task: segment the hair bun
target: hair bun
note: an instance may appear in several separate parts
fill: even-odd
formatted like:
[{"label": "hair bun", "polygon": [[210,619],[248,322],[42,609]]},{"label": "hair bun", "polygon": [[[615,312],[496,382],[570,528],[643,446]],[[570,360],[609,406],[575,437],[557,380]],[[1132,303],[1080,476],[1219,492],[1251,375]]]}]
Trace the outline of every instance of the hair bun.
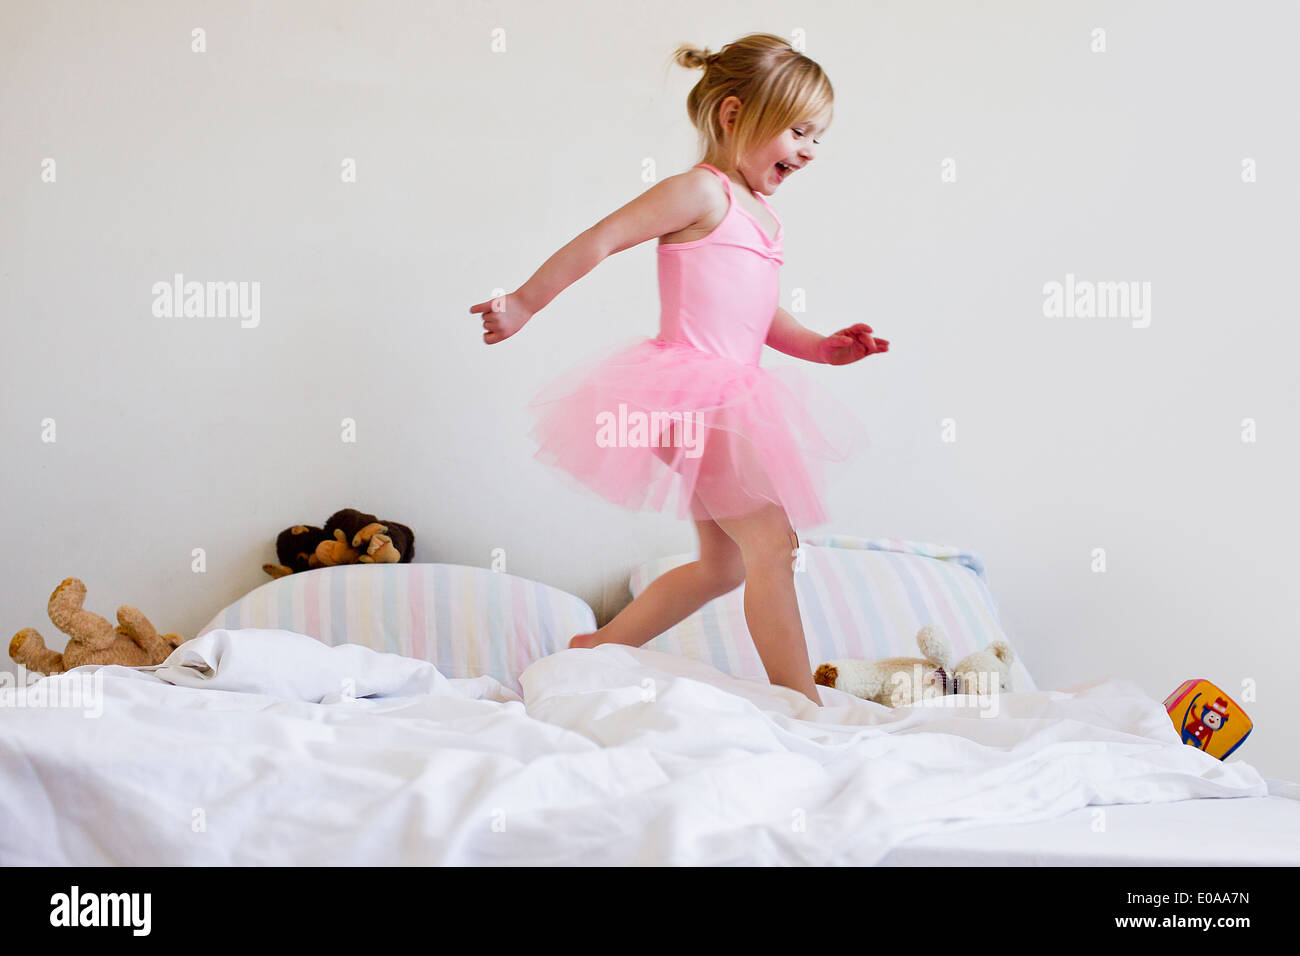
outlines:
[{"label": "hair bun", "polygon": [[687,45],[683,45],[678,48],[675,59],[678,64],[689,69],[705,69],[717,59],[718,54],[710,52],[708,48],[699,48]]}]

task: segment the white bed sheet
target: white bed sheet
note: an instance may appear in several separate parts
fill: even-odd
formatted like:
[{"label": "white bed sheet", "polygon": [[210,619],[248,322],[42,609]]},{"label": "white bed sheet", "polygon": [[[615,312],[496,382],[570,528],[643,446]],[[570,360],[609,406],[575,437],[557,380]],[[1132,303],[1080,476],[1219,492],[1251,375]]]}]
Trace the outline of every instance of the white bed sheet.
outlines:
[{"label": "white bed sheet", "polygon": [[[1021,824],[999,825],[925,836],[896,847],[879,863],[884,866],[1295,866],[1300,865],[1300,798],[1272,794],[1266,797],[1223,800],[1190,800],[1154,805],[1117,805],[1078,809],[1055,819]],[[1281,793],[1295,786],[1282,783]],[[1100,810],[1102,827],[1096,830]]]},{"label": "white bed sheet", "polygon": [[1254,768],[1238,760],[1223,763],[1180,743],[1162,707],[1130,682],[1109,680],[1072,689],[1003,695],[995,717],[972,702],[892,710],[823,688],[824,709],[791,690],[729,677],[698,661],[622,646],[561,652],[532,664],[521,677],[524,701],[491,679],[447,680],[429,664],[353,646],[334,649],[289,631],[215,630],[181,647],[158,669],[85,668],[41,684],[48,690],[89,676],[101,681],[102,714],[93,718],[70,707],[0,706],[0,864],[873,864],[927,851],[994,846],[1005,860],[1009,839],[978,828],[1047,825],[1067,855],[1080,846],[1066,821],[1081,808],[1102,804],[1147,804],[1107,807],[1113,836],[1134,809],[1182,821],[1178,801],[1243,805],[1230,862],[1250,863],[1267,850],[1300,865],[1300,857],[1257,822],[1269,788]]}]

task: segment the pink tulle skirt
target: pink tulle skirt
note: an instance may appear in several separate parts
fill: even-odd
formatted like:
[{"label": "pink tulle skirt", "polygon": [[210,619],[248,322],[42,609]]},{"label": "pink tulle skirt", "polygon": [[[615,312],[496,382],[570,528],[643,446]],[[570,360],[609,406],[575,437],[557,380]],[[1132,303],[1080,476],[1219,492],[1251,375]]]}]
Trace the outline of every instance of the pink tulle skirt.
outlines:
[{"label": "pink tulle skirt", "polygon": [[743,516],[772,503],[781,506],[795,529],[817,526],[828,520],[821,499],[824,463],[848,460],[870,444],[860,421],[846,405],[792,368],[763,369],[679,343],[646,339],[569,370],[540,391],[528,406],[536,417],[530,434],[538,446],[535,458],[556,467],[611,502],[635,510],[672,511],[680,518],[721,519]]}]

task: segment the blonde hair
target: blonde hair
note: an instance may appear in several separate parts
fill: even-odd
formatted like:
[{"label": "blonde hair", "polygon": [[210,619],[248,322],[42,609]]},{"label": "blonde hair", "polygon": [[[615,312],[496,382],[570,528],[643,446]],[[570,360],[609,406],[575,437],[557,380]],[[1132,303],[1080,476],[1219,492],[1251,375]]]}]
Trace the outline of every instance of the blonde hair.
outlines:
[{"label": "blonde hair", "polygon": [[[671,59],[687,69],[704,69],[704,74],[687,96],[687,113],[700,135],[701,161],[724,168],[735,167],[740,156],[752,147],[763,144],[791,124],[833,110],[833,90],[829,80],[817,62],[795,50],[787,40],[769,33],[753,33],[727,44],[716,53],[686,44],[678,46]],[[742,102],[729,143],[721,127],[719,113],[722,102],[733,95]]]}]

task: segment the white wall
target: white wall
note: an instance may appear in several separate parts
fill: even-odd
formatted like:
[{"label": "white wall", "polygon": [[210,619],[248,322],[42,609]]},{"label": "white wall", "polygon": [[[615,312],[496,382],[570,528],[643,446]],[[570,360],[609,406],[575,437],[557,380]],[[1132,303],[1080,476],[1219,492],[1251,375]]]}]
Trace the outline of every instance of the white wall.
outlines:
[{"label": "white wall", "polygon": [[[579,496],[531,458],[524,403],[555,372],[633,335],[654,333],[657,312],[653,243],[616,255],[558,298],[518,337],[488,350],[467,306],[523,282],[553,250],[640,191],[647,157],[667,176],[696,160],[683,99],[697,75],[663,63],[677,41],[718,46],[748,31],[800,32],[837,87],[837,117],[816,161],[774,199],[788,230],[782,294],[806,290],[808,324],[825,332],[863,319],[894,344],[890,353],[850,367],[806,369],[860,409],[875,442],[869,458],[835,490],[833,531],[954,543],[983,553],[1009,631],[1045,687],[1124,674],[1159,699],[1186,677],[1210,677],[1239,698],[1250,681],[1257,729],[1240,753],[1268,775],[1300,778],[1292,704],[1297,657],[1297,422],[1295,38],[1300,19],[1293,4],[775,3],[162,2],[85,2],[6,2],[0,10],[0,284],[6,549],[0,610],[8,632],[46,622],[46,597],[64,576],[83,577],[100,614],[135,603],[161,627],[192,634],[220,608],[263,582],[276,531],[353,505],[412,525],[419,560],[482,564],[501,546],[511,572],[557,584],[611,613],[636,562],[694,546],[690,526]],[[244,329],[237,318],[154,318],[152,285],[179,272],[192,279],[260,282],[261,323]],[[1044,317],[1043,286],[1070,273],[1083,280],[1151,282],[1152,321]],[[357,159],[358,183],[340,182],[344,158]],[[190,52],[192,28],[206,29],[207,53]],[[339,441],[344,417],[357,420],[358,442]],[[955,158],[957,182],[940,182],[941,161]],[[1245,157],[1257,161],[1258,182],[1242,183]],[[490,52],[493,29],[505,30],[506,53]],[[44,159],[56,160],[57,182],[40,181]],[[1258,441],[1241,441],[1245,418],[1257,421]],[[206,573],[191,571],[194,548],[207,552]],[[56,421],[57,442],[41,441],[45,418]],[[942,420],[955,420],[957,441],[942,441]],[[1108,50],[1089,51],[1099,26]]]}]

